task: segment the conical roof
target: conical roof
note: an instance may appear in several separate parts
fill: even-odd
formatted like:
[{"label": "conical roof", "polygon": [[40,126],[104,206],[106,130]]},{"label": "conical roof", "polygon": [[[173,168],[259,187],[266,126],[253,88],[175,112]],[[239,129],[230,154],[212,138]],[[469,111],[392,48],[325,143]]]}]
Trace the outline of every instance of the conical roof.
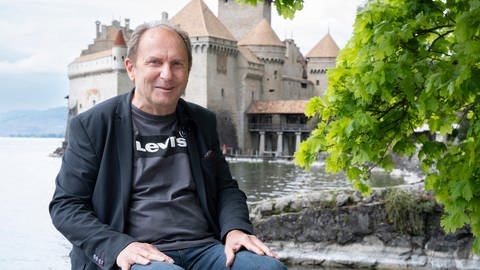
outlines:
[{"label": "conical roof", "polygon": [[237,41],[228,30],[213,13],[203,1],[204,0],[192,0],[181,10],[176,15],[170,19],[170,23],[178,26],[189,34],[190,37],[214,37],[223,39]]},{"label": "conical roof", "polygon": [[260,23],[247,33],[238,43],[238,45],[257,45],[276,46],[280,46],[284,47],[285,46],[281,40],[278,37],[266,19],[263,19]]},{"label": "conical roof", "polygon": [[126,44],[123,34],[121,30],[119,30],[116,36],[114,43],[114,47],[127,47]]},{"label": "conical roof", "polygon": [[339,53],[339,48],[329,33],[326,34],[306,55],[307,58],[324,57],[337,57]]}]

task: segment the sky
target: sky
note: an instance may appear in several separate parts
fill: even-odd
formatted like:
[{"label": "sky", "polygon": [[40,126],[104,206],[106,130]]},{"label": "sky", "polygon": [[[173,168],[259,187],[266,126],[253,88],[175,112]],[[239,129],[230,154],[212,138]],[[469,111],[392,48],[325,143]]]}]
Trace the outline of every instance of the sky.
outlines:
[{"label": "sky", "polygon": [[[95,21],[99,20],[103,24],[109,24],[114,20],[120,20],[124,25],[124,19],[129,17],[132,28],[142,23],[159,20],[163,11],[168,12],[170,19],[191,0],[59,0],[58,0],[0,0],[0,83],[0,112],[24,109],[34,109],[41,110],[66,105],[65,97],[68,93],[67,65],[75,59],[95,38]],[[296,13],[294,20],[287,20],[277,14],[272,6],[272,26],[281,40],[292,37],[303,54],[308,53],[325,34],[330,33],[341,49],[351,37],[357,7],[363,4],[364,0],[344,0],[340,1],[324,0],[304,0],[304,8]],[[216,14],[218,0],[204,0],[211,10]]]}]

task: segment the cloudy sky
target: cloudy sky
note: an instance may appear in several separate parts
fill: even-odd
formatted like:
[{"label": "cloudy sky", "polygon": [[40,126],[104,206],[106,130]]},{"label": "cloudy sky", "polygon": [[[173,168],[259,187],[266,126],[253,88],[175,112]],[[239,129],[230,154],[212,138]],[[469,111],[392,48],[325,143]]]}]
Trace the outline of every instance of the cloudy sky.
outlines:
[{"label": "cloudy sky", "polygon": [[[66,105],[64,98],[68,93],[67,65],[84,49],[92,42],[95,35],[95,21],[99,20],[104,24],[109,24],[115,19],[123,22],[125,18],[130,18],[132,28],[143,22],[159,20],[162,11],[168,12],[170,18],[191,0],[101,0],[0,0],[0,80],[2,84],[0,91],[0,112],[22,109],[43,109]],[[272,26],[281,40],[292,37],[305,55],[329,30],[339,46],[343,47],[350,37],[357,8],[365,0],[344,0],[340,1],[324,0],[305,0],[303,10],[297,12],[293,20],[286,20],[278,16],[273,8]],[[204,0],[216,15],[218,0]]]}]

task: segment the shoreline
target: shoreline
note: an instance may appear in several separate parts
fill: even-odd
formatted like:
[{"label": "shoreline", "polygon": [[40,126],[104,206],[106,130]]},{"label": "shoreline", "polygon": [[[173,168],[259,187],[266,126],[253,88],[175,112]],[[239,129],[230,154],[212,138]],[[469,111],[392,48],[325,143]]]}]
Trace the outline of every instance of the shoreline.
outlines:
[{"label": "shoreline", "polygon": [[[473,237],[469,227],[457,230],[458,232],[446,234],[440,226],[440,220],[443,210],[435,201],[432,195],[423,191],[423,183],[392,188],[374,189],[369,197],[363,197],[357,192],[350,190],[327,191],[298,194],[259,202],[251,205],[251,217],[257,236],[271,246],[288,265],[327,267],[341,267],[379,269],[416,269],[420,270],[443,269],[473,270],[480,269],[480,256],[472,254]],[[392,190],[401,190],[415,198],[414,205],[429,205],[415,214],[420,217],[409,222],[407,232],[395,227],[395,223],[388,215],[386,208],[386,196]],[[408,212],[410,216],[414,212]]]}]

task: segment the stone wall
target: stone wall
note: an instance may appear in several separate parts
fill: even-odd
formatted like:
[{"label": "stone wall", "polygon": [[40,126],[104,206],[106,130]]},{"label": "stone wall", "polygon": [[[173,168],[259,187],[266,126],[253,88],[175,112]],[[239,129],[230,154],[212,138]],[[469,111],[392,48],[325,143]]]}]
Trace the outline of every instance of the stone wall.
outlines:
[{"label": "stone wall", "polygon": [[[366,198],[351,190],[330,191],[290,196],[261,202],[251,205],[251,218],[254,224],[257,236],[268,243],[287,263],[298,264],[311,264],[333,267],[337,266],[362,267],[381,269],[480,269],[479,257],[471,254],[473,239],[468,227],[447,235],[440,226],[440,219],[443,209],[435,203],[421,214],[421,218],[413,225],[418,229],[408,228],[401,230],[395,226],[391,216],[388,216],[385,210],[385,195],[387,190],[373,190],[372,195]],[[405,188],[418,199],[434,201],[433,197],[423,192],[421,187],[410,186]]]}]

